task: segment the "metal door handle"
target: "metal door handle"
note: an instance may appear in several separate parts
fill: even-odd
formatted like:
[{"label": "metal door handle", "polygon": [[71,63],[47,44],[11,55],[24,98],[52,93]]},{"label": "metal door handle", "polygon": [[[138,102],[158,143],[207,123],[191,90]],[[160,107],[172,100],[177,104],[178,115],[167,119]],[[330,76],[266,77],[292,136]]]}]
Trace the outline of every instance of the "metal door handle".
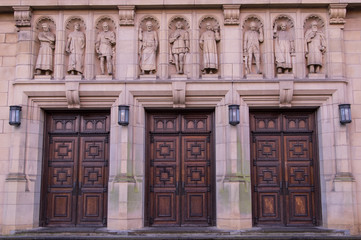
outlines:
[{"label": "metal door handle", "polygon": [[76,193],[76,182],[73,182],[73,187],[72,192],[74,196]]},{"label": "metal door handle", "polygon": [[179,182],[176,182],[176,195],[179,195]]},{"label": "metal door handle", "polygon": [[185,193],[185,182],[182,182],[182,190],[181,194],[184,195]]},{"label": "metal door handle", "polygon": [[280,194],[283,195],[283,183],[284,182],[280,181]]},{"label": "metal door handle", "polygon": [[78,184],[78,195],[81,195],[82,191],[81,193],[82,184],[80,181]]},{"label": "metal door handle", "polygon": [[288,182],[287,181],[285,182],[286,194],[288,195],[289,194],[288,187]]}]

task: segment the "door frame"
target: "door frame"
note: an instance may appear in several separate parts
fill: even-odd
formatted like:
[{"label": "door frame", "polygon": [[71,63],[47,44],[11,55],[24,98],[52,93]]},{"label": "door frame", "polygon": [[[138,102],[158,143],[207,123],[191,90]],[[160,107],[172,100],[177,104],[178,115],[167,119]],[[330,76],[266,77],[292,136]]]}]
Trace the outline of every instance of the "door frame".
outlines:
[{"label": "door frame", "polygon": [[[211,175],[210,179],[211,189],[211,211],[212,217],[210,226],[216,226],[217,222],[216,221],[217,218],[216,213],[216,166],[216,152],[215,148],[216,144],[215,137],[215,108],[207,108],[203,109],[187,109],[183,110],[165,109],[145,109],[145,164],[144,171],[145,169],[144,177],[145,181],[144,188],[144,227],[153,227],[150,223],[150,194],[148,190],[150,187],[150,150],[150,144],[148,144],[151,140],[150,128],[149,124],[150,116],[153,114],[173,115],[176,114],[190,114],[192,113],[197,114],[202,113],[211,115],[211,122],[210,145],[210,168]],[[153,226],[156,227],[161,227],[159,226]],[[160,226],[163,227],[168,227],[166,226]]]},{"label": "door frame", "polygon": [[[48,171],[47,160],[49,152],[47,145],[49,140],[49,135],[47,131],[48,127],[48,123],[47,119],[49,115],[55,113],[76,114],[80,115],[87,114],[107,114],[111,118],[111,111],[106,109],[102,110],[44,110],[43,139],[42,147],[43,147],[42,163],[41,164],[41,174],[40,193],[39,222],[39,226],[54,227],[69,227],[69,225],[64,225],[60,224],[56,226],[46,226],[47,202],[47,187]],[[106,209],[103,209],[107,218],[108,205],[108,201],[109,195],[104,199],[103,206],[106,205]],[[110,159],[108,159],[108,169],[107,178],[108,178],[105,182],[108,190],[109,173],[109,169]],[[90,227],[94,226],[90,224],[88,225],[79,225],[79,227]],[[103,227],[107,227],[107,219]],[[109,151],[108,156],[110,153],[110,143],[109,146]],[[78,197],[76,203],[78,206]],[[78,227],[75,223],[74,227]],[[110,138],[110,131],[109,133],[109,140]],[[96,227],[100,227],[97,224]],[[80,145],[80,142],[77,144]],[[78,151],[78,155],[80,154]]]},{"label": "door frame", "polygon": [[[317,114],[318,108],[314,108],[282,109],[269,109],[253,108],[249,108],[249,116],[252,113],[261,113],[259,112],[268,113],[303,113],[308,112],[313,114],[314,126],[314,132],[312,136],[313,151],[313,155],[314,179],[314,189],[315,203],[314,208],[316,209],[315,214],[316,222],[313,226],[322,226],[322,213],[321,190],[320,167],[319,148],[319,143],[318,139],[319,135],[317,125]],[[255,217],[254,207],[258,204],[253,201],[255,194],[253,190],[254,184],[253,168],[252,149],[252,144],[251,141],[249,145],[250,153],[250,163],[251,183],[252,189],[251,193],[252,203],[252,227],[260,226],[273,227],[271,226],[292,227],[302,227],[305,225],[289,225],[291,226],[283,225],[273,225],[255,224]],[[249,118],[249,138],[252,142],[251,121],[250,116]],[[287,216],[287,212],[285,212],[283,217]],[[284,166],[281,166],[283,172],[284,170]]]}]

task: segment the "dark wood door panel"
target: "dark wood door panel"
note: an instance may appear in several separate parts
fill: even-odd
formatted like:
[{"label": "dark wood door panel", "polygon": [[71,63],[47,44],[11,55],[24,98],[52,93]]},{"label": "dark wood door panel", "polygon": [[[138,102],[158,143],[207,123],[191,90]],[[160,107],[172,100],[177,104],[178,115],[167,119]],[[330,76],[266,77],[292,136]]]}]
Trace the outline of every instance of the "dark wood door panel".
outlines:
[{"label": "dark wood door panel", "polygon": [[148,212],[150,226],[209,226],[212,222],[211,151],[212,114],[160,114],[156,113],[148,115],[148,138],[150,143],[148,151],[147,163],[149,167],[148,182],[149,189],[146,195],[149,199]]},{"label": "dark wood door panel", "polygon": [[252,163],[252,180],[253,192],[252,196],[254,204],[252,210],[256,225],[296,225],[311,226],[317,223],[316,216],[320,216],[315,210],[318,203],[315,191],[317,182],[315,176],[317,163],[315,161],[316,157],[314,152],[315,138],[315,124],[313,112],[308,111],[300,112],[274,112],[270,113],[256,112],[250,112],[251,137],[252,141],[251,153]]},{"label": "dark wood door panel", "polygon": [[43,195],[46,200],[43,216],[45,225],[63,226],[92,225],[103,226],[106,224],[107,202],[108,163],[109,157],[109,115],[102,113],[98,114],[60,113],[52,113],[47,115],[47,138],[46,147],[47,157],[44,164],[45,168],[44,172],[45,178],[43,185]]}]

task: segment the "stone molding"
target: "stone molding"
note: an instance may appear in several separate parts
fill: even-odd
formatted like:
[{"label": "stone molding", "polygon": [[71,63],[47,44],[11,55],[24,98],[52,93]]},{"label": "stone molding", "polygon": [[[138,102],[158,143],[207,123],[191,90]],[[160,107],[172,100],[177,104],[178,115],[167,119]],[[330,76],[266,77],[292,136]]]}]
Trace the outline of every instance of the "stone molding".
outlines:
[{"label": "stone molding", "polygon": [[80,108],[79,88],[79,82],[68,82],[64,85],[66,85],[66,97],[68,105],[68,108]]},{"label": "stone molding", "polygon": [[342,24],[342,25],[346,23],[345,19],[346,17],[346,12],[347,12],[346,8],[348,4],[330,4],[329,6],[329,10],[330,24]]},{"label": "stone molding", "polygon": [[133,5],[131,6],[118,6],[119,12],[119,25],[122,26],[134,26],[135,10],[135,6]]},{"label": "stone molding", "polygon": [[240,14],[240,6],[242,5],[223,5],[224,21],[224,25],[239,25],[240,21],[239,22]]},{"label": "stone molding", "polygon": [[293,106],[291,104],[293,97],[293,91],[294,85],[293,81],[280,81],[279,85],[280,95],[280,107],[289,107]]},{"label": "stone molding", "polygon": [[173,107],[176,108],[185,108],[186,90],[185,92],[186,87],[186,83],[184,82],[173,82],[172,84],[173,102]]},{"label": "stone molding", "polygon": [[17,6],[13,7],[14,11],[15,25],[18,27],[29,27],[31,26],[32,12],[32,8],[29,6]]}]

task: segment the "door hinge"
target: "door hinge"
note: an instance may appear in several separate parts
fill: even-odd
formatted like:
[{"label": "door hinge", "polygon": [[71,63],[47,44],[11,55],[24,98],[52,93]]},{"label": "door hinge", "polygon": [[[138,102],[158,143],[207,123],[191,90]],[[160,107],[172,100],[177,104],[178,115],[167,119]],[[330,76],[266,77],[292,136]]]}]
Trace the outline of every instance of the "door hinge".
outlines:
[{"label": "door hinge", "polygon": [[151,184],[150,187],[150,192],[154,192],[154,188]]},{"label": "door hinge", "polygon": [[315,192],[315,187],[313,186],[311,186],[311,192]]},{"label": "door hinge", "polygon": [[104,224],[102,225],[106,225],[107,223],[107,217],[103,217],[102,223]]},{"label": "door hinge", "polygon": [[108,187],[106,185],[103,189],[104,194],[105,193],[108,192]]},{"label": "door hinge", "polygon": [[154,167],[154,160],[152,158],[150,161],[150,166],[153,167]]},{"label": "door hinge", "polygon": [[45,224],[48,225],[50,221],[48,217],[46,217],[45,220]]},{"label": "door hinge", "polygon": [[109,136],[108,134],[105,138],[105,143],[109,143]]},{"label": "door hinge", "polygon": [[206,163],[207,163],[207,166],[211,166],[211,163],[209,159]]},{"label": "door hinge", "polygon": [[149,223],[151,226],[154,222],[154,220],[151,216],[149,219]]},{"label": "door hinge", "polygon": [[258,188],[256,184],[254,187],[254,192],[258,192]]},{"label": "door hinge", "polygon": [[207,143],[210,143],[210,137],[208,135],[206,139]]},{"label": "door hinge", "polygon": [[154,136],[150,136],[150,142],[153,143],[154,143]]},{"label": "door hinge", "polygon": [[211,192],[211,186],[209,184],[207,187],[207,192]]},{"label": "door hinge", "polygon": [[317,222],[316,217],[314,217],[312,218],[312,222],[315,226]]},{"label": "door hinge", "polygon": [[52,144],[53,142],[53,137],[51,135],[49,138],[49,143]]},{"label": "door hinge", "polygon": [[255,159],[253,159],[253,166],[257,166],[257,163]]},{"label": "door hinge", "polygon": [[313,142],[313,138],[311,134],[309,137],[309,141],[312,143]]},{"label": "door hinge", "polygon": [[212,220],[211,216],[207,216],[207,221],[210,226],[212,224]]},{"label": "door hinge", "polygon": [[257,224],[259,219],[258,217],[254,217],[254,224]]},{"label": "door hinge", "polygon": [[310,166],[313,166],[314,165],[313,160],[314,159],[310,159]]},{"label": "door hinge", "polygon": [[252,139],[253,143],[256,143],[256,137],[254,135]]}]

